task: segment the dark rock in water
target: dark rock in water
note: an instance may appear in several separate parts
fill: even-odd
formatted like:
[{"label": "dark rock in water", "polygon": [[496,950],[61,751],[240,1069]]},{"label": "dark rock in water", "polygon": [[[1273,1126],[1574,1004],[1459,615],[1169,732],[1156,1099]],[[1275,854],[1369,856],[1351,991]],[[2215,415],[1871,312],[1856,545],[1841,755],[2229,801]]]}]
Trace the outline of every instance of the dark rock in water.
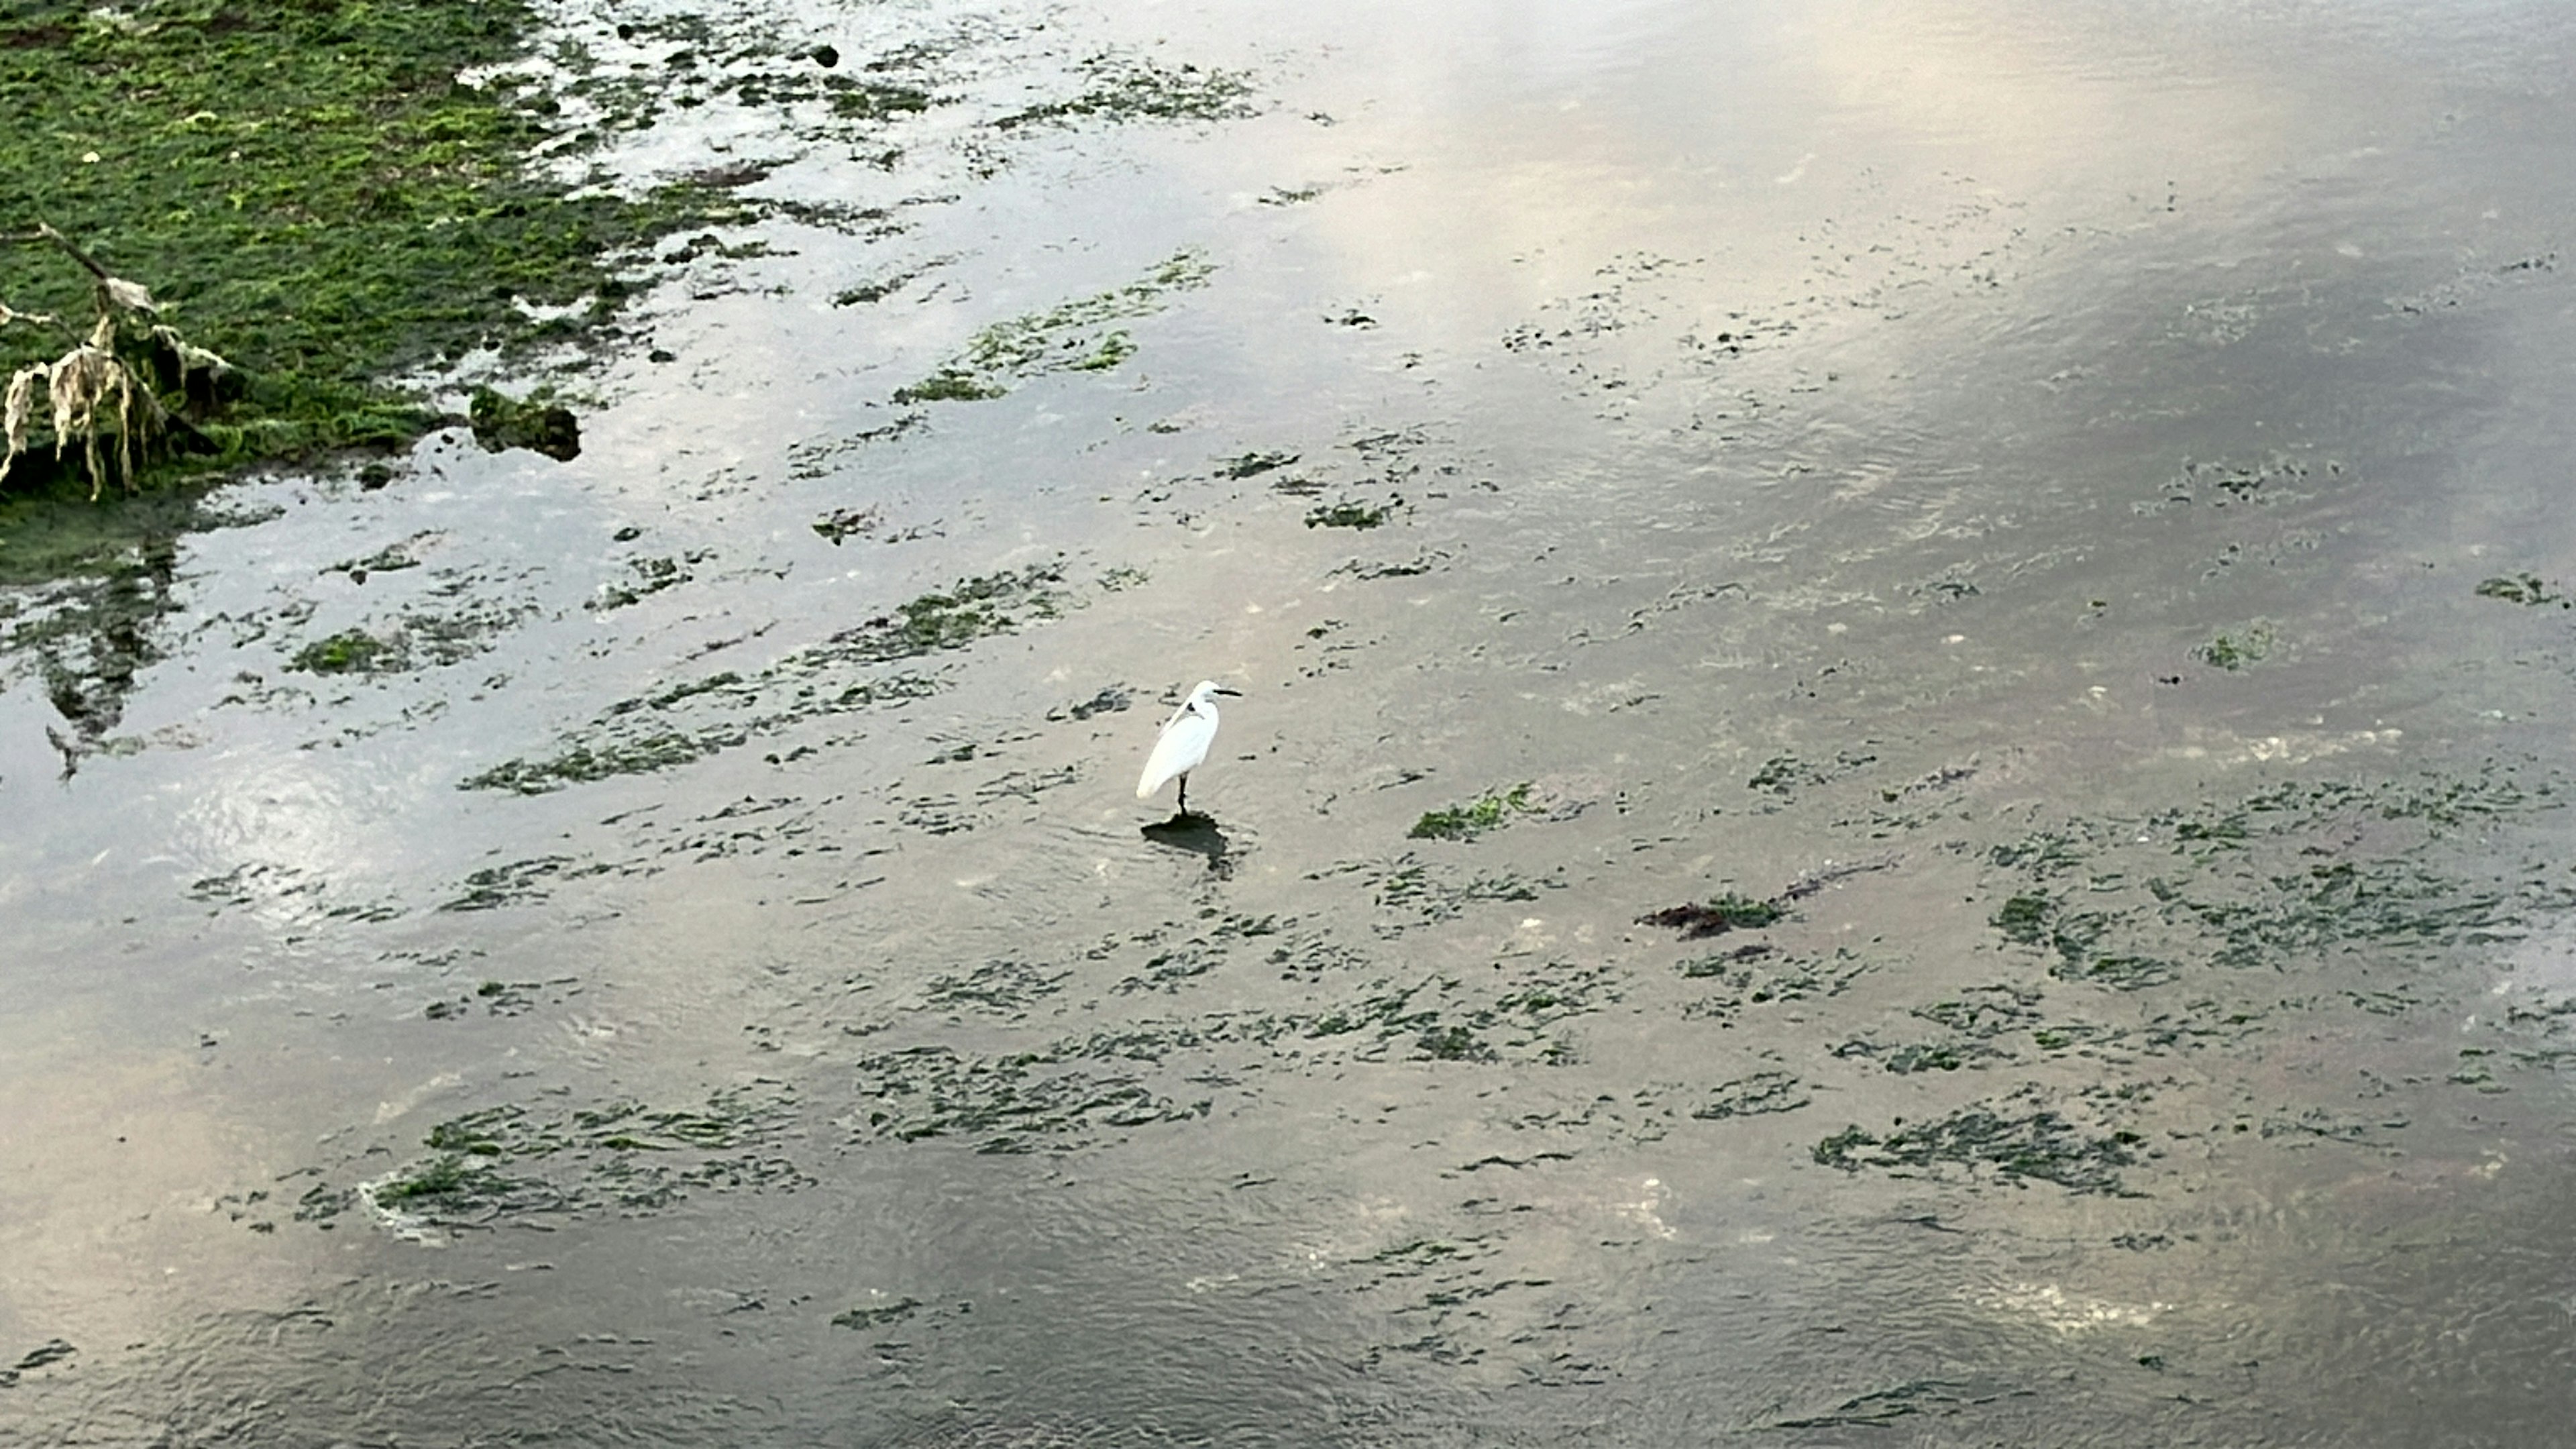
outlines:
[{"label": "dark rock in water", "polygon": [[24,1373],[38,1369],[72,1356],[77,1351],[73,1345],[60,1338],[54,1338],[26,1354],[13,1366],[0,1370],[0,1388],[14,1387]]},{"label": "dark rock in water", "polygon": [[472,397],[469,416],[474,438],[486,451],[497,452],[514,447],[524,447],[561,461],[571,461],[580,453],[577,419],[568,408],[537,399],[513,400],[489,388],[480,388]]}]

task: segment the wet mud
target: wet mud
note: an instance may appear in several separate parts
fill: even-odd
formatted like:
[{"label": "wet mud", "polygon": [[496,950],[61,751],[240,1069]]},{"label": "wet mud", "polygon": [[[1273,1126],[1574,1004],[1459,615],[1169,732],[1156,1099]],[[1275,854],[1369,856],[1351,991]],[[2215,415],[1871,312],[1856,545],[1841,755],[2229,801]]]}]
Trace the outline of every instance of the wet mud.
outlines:
[{"label": "wet mud", "polygon": [[[431,380],[462,419],[392,451],[105,506],[0,514],[0,984],[0,1422],[43,1441],[782,1444],[2549,1443],[2564,1424],[2576,977],[2567,397],[2576,365],[2564,248],[2567,20],[2548,7],[1850,6],[1797,1],[1717,17],[1690,7],[1225,13],[552,7],[485,81],[536,109],[538,162],[628,198],[725,198],[638,256],[608,346],[499,354]],[[1164,712],[1201,677],[1241,690],[1177,817],[1129,788]]]}]

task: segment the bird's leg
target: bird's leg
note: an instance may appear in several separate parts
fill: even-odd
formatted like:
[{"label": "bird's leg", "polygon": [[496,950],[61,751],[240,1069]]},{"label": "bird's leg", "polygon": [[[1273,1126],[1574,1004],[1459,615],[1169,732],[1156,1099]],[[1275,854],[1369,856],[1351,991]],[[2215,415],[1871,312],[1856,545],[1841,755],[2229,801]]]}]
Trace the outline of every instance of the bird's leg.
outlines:
[{"label": "bird's leg", "polygon": [[1186,803],[1187,774],[1183,773],[1178,777],[1179,785],[1177,814],[1181,817],[1186,818],[1188,814]]}]

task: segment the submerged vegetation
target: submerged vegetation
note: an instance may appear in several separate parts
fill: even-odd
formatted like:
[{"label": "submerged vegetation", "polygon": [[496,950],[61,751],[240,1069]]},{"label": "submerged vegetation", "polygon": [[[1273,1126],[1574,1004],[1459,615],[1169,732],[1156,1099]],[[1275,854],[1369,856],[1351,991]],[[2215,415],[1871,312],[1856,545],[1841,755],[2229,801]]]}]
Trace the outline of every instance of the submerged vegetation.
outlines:
[{"label": "submerged vegetation", "polygon": [[793,653],[752,674],[724,671],[618,703],[544,757],[508,760],[463,780],[460,787],[537,794],[591,781],[676,767],[808,720],[919,699],[940,689],[937,679],[907,671],[834,682],[848,671],[899,663],[950,650],[1057,615],[1065,601],[1061,566],[1045,564],[962,580],[945,590],[929,593]]},{"label": "submerged vegetation", "polygon": [[2268,657],[2275,642],[2275,633],[2267,624],[2257,623],[2231,633],[2221,633],[2192,651],[2194,658],[2207,665],[2230,672],[2239,671]]},{"label": "submerged vegetation", "polygon": [[2563,609],[2576,607],[2576,602],[2552,587],[2538,575],[2526,572],[2518,575],[2495,576],[2482,580],[2473,591],[2478,596],[2535,607],[2554,604]]},{"label": "submerged vegetation", "polygon": [[1990,1177],[2016,1185],[2027,1179],[2047,1181],[2078,1192],[2118,1195],[2128,1191],[2120,1170],[2140,1164],[2148,1155],[2141,1135],[2126,1128],[2104,1131],[2071,1120],[2056,1108],[2036,1105],[2038,1093],[2026,1092],[2005,1103],[1971,1105],[1936,1121],[1897,1127],[1882,1136],[1853,1125],[1818,1142],[1811,1152],[1816,1163],[1852,1173],[1869,1166],[1903,1176],[1931,1176],[1963,1172],[1972,1179]]},{"label": "submerged vegetation", "polygon": [[1111,324],[1160,312],[1177,292],[1204,286],[1215,269],[1200,253],[1184,250],[1170,257],[1133,283],[1048,309],[996,322],[976,334],[961,354],[920,382],[896,390],[892,400],[900,406],[924,402],[987,400],[1005,395],[1011,382],[1060,371],[1105,371],[1116,367],[1137,351],[1130,333]]}]

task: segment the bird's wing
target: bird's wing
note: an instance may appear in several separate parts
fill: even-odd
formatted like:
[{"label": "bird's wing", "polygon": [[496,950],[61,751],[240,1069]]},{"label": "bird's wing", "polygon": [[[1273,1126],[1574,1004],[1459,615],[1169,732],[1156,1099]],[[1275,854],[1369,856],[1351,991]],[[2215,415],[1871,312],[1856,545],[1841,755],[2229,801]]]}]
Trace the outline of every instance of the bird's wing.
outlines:
[{"label": "bird's wing", "polygon": [[1146,763],[1138,785],[1138,799],[1146,798],[1173,779],[1195,768],[1204,760],[1215,731],[1214,723],[1184,708],[1164,729]]}]

